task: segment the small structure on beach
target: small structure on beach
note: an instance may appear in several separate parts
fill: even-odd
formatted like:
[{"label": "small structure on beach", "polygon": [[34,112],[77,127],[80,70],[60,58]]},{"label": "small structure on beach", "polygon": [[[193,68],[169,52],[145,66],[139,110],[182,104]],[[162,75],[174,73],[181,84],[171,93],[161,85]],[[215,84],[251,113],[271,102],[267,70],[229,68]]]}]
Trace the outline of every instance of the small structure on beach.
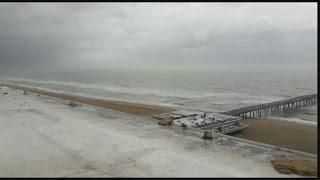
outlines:
[{"label": "small structure on beach", "polygon": [[174,121],[173,125],[188,127],[199,128],[199,129],[211,131],[224,134],[229,134],[233,132],[241,130],[247,128],[249,125],[240,122],[241,118],[240,117],[223,114],[215,113],[210,112],[210,113],[198,111],[176,110],[171,112],[152,116],[156,119],[171,119]]},{"label": "small structure on beach", "polygon": [[77,106],[78,106],[78,104],[74,102],[70,101],[67,105],[68,105],[73,108]]}]

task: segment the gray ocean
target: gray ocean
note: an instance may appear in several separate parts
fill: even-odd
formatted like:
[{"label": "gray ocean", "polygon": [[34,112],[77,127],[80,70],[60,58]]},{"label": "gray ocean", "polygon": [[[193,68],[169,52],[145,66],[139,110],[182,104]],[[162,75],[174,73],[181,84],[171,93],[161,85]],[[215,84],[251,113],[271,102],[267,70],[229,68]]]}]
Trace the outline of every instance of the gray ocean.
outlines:
[{"label": "gray ocean", "polygon": [[[173,107],[198,110],[223,111],[255,104],[264,103],[280,100],[302,95],[317,93],[317,72],[305,70],[230,70],[125,70],[88,70],[35,73],[26,75],[14,76],[0,75],[0,81],[36,87],[46,89],[53,91],[73,93],[85,96],[107,99],[161,105]],[[317,107],[308,107],[296,112],[283,115],[277,119],[293,121],[304,121],[317,123]]]}]

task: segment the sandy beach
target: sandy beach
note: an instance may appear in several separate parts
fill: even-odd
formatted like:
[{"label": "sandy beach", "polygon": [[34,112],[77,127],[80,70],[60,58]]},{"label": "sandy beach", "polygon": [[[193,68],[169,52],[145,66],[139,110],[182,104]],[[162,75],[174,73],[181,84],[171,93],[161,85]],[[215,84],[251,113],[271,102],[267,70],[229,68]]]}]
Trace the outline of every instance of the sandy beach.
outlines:
[{"label": "sandy beach", "polygon": [[252,2],[238,3],[167,3],[134,3],[126,2],[102,3],[98,2],[82,3],[0,3],[0,177],[131,177],[157,178],[178,177],[236,178],[309,177],[316,178],[318,174],[318,38],[318,4],[309,2],[275,3],[256,3]]},{"label": "sandy beach", "polygon": [[137,115],[144,116],[152,116],[152,115],[166,112],[170,112],[172,109],[167,107],[151,105],[141,104],[137,103],[125,102],[110,100],[101,99],[78,96],[66,93],[60,93],[47,91],[34,88],[27,87],[15,85],[10,85],[6,84],[6,86],[35,93],[49,96],[59,98],[64,100],[68,100],[77,102],[91,105],[99,107],[111,109],[119,111]]},{"label": "sandy beach", "polygon": [[300,123],[295,123],[277,120],[261,119],[244,119],[243,122],[247,123],[251,126],[241,132],[233,135],[238,137],[252,140],[274,145],[288,148],[307,152],[317,154],[317,126],[312,125],[308,125]]},{"label": "sandy beach", "polygon": [[57,99],[30,93],[24,95],[23,91],[0,86],[0,176],[5,177],[86,177],[90,176],[101,177],[300,177],[293,174],[288,175],[280,174],[274,169],[270,161],[277,153],[244,143],[231,141],[226,138],[219,138],[213,141],[207,141],[195,136],[188,134],[188,131],[177,131],[169,127],[160,126],[154,121],[141,117],[101,108],[97,108],[85,105],[72,107]]},{"label": "sandy beach", "polygon": [[[275,120],[250,119],[246,119],[242,121],[247,123],[251,126],[240,133],[233,134],[234,136],[247,139],[292,149],[313,153],[317,153],[317,130],[316,126],[301,124],[303,123],[294,123]],[[111,109],[119,111],[133,114],[141,116],[151,116],[154,114],[168,112],[173,110],[167,107],[133,103],[100,99],[78,96],[70,94],[64,93],[51,92],[34,88],[27,87],[14,85],[6,85],[6,86],[14,88],[54,97],[58,98],[82,103],[92,105],[99,107]]]}]

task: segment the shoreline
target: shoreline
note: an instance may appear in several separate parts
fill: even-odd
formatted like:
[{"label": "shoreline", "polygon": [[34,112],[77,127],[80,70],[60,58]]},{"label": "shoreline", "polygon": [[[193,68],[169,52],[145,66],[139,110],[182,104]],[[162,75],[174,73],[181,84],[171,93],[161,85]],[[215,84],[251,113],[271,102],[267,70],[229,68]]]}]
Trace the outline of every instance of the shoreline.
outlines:
[{"label": "shoreline", "polygon": [[74,95],[67,93],[61,93],[48,91],[40,89],[27,87],[18,85],[13,85],[4,83],[0,83],[4,86],[27,91],[39,94],[53,97],[65,100],[73,101],[75,102],[87,104],[99,107],[106,108],[119,111],[128,113],[141,116],[151,116],[155,114],[157,114],[169,112],[173,110],[172,108],[161,106],[153,105],[149,105],[137,103],[119,101],[102,99],[86,97],[82,96]]},{"label": "shoreline", "polygon": [[[232,135],[233,136],[269,144],[287,148],[306,152],[316,154],[317,152],[317,126],[299,123],[295,123],[278,120],[252,119],[244,119],[240,121],[250,124],[250,127]],[[66,100],[82,103],[104,108],[115,110],[140,116],[145,116],[150,117],[155,114],[160,113],[164,113],[172,111],[173,109],[168,107],[153,105],[149,105],[137,103],[118,101],[92,98],[69,94],[70,93],[64,93],[52,92],[40,89],[2,83],[0,85],[44,95]]]}]

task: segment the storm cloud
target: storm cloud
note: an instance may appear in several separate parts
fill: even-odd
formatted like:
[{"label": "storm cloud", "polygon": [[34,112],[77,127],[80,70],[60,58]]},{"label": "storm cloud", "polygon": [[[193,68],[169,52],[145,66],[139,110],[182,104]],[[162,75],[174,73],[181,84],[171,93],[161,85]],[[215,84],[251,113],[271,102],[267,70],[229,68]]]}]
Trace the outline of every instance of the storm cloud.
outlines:
[{"label": "storm cloud", "polygon": [[203,68],[253,66],[257,65],[274,66],[315,66],[317,62],[317,3],[312,3],[0,3],[0,71],[26,71],[58,69],[155,68]]}]

